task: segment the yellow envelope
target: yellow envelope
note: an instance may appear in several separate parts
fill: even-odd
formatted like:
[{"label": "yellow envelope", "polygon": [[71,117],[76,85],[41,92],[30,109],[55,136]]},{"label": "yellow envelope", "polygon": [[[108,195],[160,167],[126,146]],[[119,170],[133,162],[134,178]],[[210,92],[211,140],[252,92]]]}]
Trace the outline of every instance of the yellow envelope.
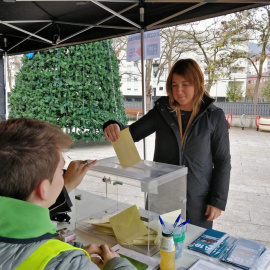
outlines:
[{"label": "yellow envelope", "polygon": [[134,205],[110,218],[110,222],[112,226],[115,235],[117,239],[121,242],[129,242],[148,233],[147,227],[146,227],[144,223],[141,219],[141,216],[138,210],[136,205]]},{"label": "yellow envelope", "polygon": [[104,216],[103,216],[99,219],[91,219],[84,222],[87,223],[94,225],[103,227],[107,227],[111,228],[111,225],[109,219],[112,215],[105,214]]},{"label": "yellow envelope", "polygon": [[126,128],[120,132],[120,139],[116,142],[112,142],[115,151],[117,156],[120,163],[123,167],[129,167],[134,165],[140,162],[141,160],[140,156],[128,128]]},{"label": "yellow envelope", "polygon": [[97,232],[104,234],[115,236],[112,228],[99,226],[93,225],[95,228],[95,233],[99,233]]}]

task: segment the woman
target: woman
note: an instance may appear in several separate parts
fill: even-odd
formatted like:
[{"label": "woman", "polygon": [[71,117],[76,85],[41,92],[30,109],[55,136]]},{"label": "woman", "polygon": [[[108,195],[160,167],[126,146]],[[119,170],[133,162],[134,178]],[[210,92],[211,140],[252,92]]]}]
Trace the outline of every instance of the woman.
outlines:
[{"label": "woman", "polygon": [[[231,164],[230,166],[230,158],[228,125],[223,111],[213,104],[214,100],[210,98],[204,88],[204,79],[202,71],[196,62],[191,59],[181,59],[175,63],[170,72],[166,83],[167,97],[162,97],[155,102],[155,107],[144,116],[128,127],[135,143],[156,131],[156,135],[154,161],[178,165],[183,165],[188,167],[187,185],[187,218],[191,218],[191,223],[195,225],[207,228],[212,228],[213,220],[217,218],[225,208],[228,194]],[[107,139],[113,141],[118,141],[121,130],[127,127],[116,121],[108,121],[104,126],[104,134]]]}]

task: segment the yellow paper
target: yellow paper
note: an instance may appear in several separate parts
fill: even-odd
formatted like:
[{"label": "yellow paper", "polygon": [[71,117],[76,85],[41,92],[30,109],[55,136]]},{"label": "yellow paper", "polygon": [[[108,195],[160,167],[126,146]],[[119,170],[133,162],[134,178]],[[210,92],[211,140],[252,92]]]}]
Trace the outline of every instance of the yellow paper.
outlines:
[{"label": "yellow paper", "polygon": [[112,226],[115,235],[117,239],[121,242],[129,242],[136,239],[137,238],[146,235],[148,232],[147,228],[144,223],[141,219],[141,216],[138,210],[136,205],[134,205],[114,216],[110,218],[110,222]]},{"label": "yellow paper", "polygon": [[128,128],[126,128],[120,132],[120,139],[116,142],[112,142],[115,151],[117,156],[120,163],[123,167],[129,167],[134,165],[140,162],[141,160],[140,156]]},{"label": "yellow paper", "polygon": [[99,226],[93,225],[94,226],[96,231],[94,232],[99,233],[110,235],[115,236],[112,228]]},{"label": "yellow paper", "polygon": [[111,225],[109,219],[112,215],[105,214],[104,216],[99,219],[92,219],[85,221],[85,223],[89,223],[93,225],[103,227],[107,227],[111,228]]}]

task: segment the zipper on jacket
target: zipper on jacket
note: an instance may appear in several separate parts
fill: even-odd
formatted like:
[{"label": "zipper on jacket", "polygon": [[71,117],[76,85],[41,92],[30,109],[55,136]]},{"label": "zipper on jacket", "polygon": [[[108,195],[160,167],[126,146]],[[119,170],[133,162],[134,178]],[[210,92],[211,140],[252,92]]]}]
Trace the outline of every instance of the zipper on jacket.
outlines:
[{"label": "zipper on jacket", "polygon": [[[197,117],[199,118],[196,118],[194,122],[193,122],[188,130],[184,140],[183,147],[181,147],[181,151],[180,162],[182,163],[183,159],[183,154],[186,141],[187,138],[190,132],[190,131],[196,122],[199,121],[200,118],[205,114],[208,107]],[[185,164],[180,164],[183,166]]]}]

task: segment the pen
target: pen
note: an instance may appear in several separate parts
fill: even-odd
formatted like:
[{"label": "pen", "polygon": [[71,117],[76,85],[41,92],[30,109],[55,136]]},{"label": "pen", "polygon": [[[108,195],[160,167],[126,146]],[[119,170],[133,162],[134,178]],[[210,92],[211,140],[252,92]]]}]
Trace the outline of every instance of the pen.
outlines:
[{"label": "pen", "polygon": [[190,222],[190,219],[187,220],[183,222],[179,225],[177,227],[183,226]]},{"label": "pen", "polygon": [[104,263],[103,259],[100,255],[96,254],[92,254],[91,253],[90,258],[97,258],[101,261],[100,262]]},{"label": "pen", "polygon": [[165,226],[164,222],[159,214],[159,219],[162,226],[165,228]]},{"label": "pen", "polygon": [[181,212],[175,221],[175,223],[173,225],[174,229],[175,228],[181,217]]}]

